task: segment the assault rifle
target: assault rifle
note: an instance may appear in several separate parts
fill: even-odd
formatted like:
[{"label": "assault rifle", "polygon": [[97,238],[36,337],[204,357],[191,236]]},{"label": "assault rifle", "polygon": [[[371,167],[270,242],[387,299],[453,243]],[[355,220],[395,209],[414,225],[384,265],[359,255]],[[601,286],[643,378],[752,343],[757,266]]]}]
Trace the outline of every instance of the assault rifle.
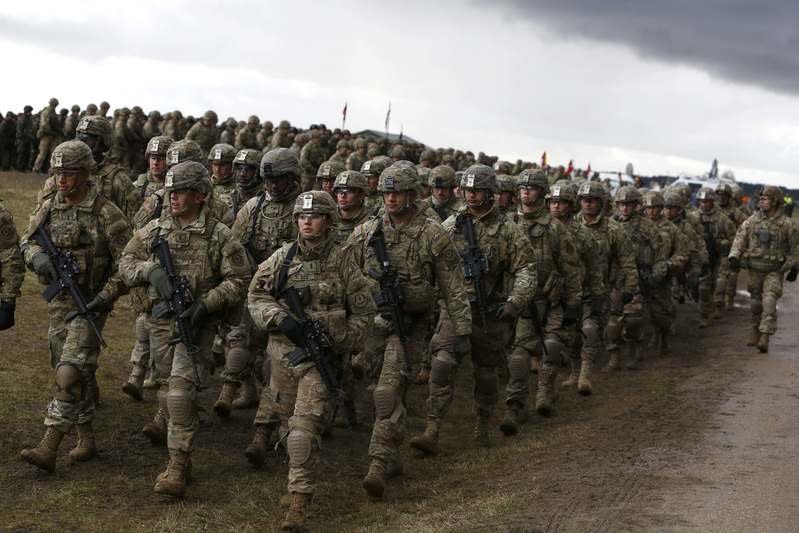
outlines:
[{"label": "assault rifle", "polygon": [[[379,272],[372,268],[368,269],[368,275],[378,282],[380,289],[374,296],[375,303],[380,308],[389,310],[394,333],[399,337],[400,342],[404,347],[408,338],[408,333],[405,327],[401,310],[401,305],[403,301],[402,288],[397,270],[390,265],[382,223],[380,222],[376,230],[370,238],[368,244],[374,251],[380,266]],[[410,369],[411,363],[408,357],[407,351],[403,350],[406,369]]]},{"label": "assault rifle", "polygon": [[472,218],[466,215],[459,215],[456,221],[456,225],[463,234],[468,246],[461,254],[463,262],[465,280],[473,285],[474,293],[474,299],[470,302],[477,305],[481,318],[482,323],[485,324],[485,315],[487,311],[487,305],[485,299],[483,283],[483,277],[489,270],[489,265],[487,259],[478,245],[475,234],[474,224]]},{"label": "assault rifle", "polygon": [[716,239],[712,232],[711,227],[709,222],[703,222],[703,237],[705,241],[709,257],[710,264],[714,266],[718,264],[720,258],[718,252]]},{"label": "assault rifle", "polygon": [[58,249],[53,243],[43,224],[40,224],[32,236],[41,245],[48,256],[56,272],[56,278],[46,287],[42,293],[43,298],[49,303],[60,293],[65,290],[69,292],[77,311],[76,316],[81,316],[88,322],[102,347],[107,346],[96,324],[97,314],[90,312],[87,307],[87,301],[77,282],[77,278],[80,271],[79,265],[72,254]]}]

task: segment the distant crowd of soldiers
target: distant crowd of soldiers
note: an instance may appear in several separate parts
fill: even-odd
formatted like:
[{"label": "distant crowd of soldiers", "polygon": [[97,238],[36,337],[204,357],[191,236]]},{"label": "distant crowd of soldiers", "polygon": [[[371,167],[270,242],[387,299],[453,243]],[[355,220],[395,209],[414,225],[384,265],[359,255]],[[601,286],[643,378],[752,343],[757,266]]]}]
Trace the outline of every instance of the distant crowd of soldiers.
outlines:
[{"label": "distant crowd of soldiers", "polygon": [[[369,498],[383,499],[392,479],[404,473],[400,450],[407,426],[407,390],[414,385],[426,388],[425,429],[407,442],[417,453],[435,457],[440,451],[439,434],[456,395],[455,380],[465,358],[471,358],[474,444],[489,448],[499,432],[513,438],[529,419],[532,387],[536,414],[551,417],[561,393],[594,394],[597,366],[608,372],[639,367],[649,346],[657,356],[668,356],[679,305],[697,307],[702,329],[733,308],[739,270],[747,270],[751,314],[748,344],[764,354],[777,327],[777,304],[785,281],[795,281],[799,270],[799,228],[785,215],[780,187],[766,186],[758,194],[757,212],[747,212],[739,193],[727,184],[696,190],[677,185],[662,192],[625,185],[612,192],[592,174],[497,161],[484,155],[359,139],[319,126],[293,135],[288,121],[265,133],[256,116],[241,127],[218,128],[212,111],[189,128],[175,111],[147,142],[129,134],[132,113],[121,110],[114,126],[103,116],[87,115],[77,121],[75,139],[55,145],[40,137],[39,154],[49,153],[50,174],[20,240],[9,214],[0,205],[0,330],[13,327],[16,301],[26,266],[48,287],[50,355],[57,387],[45,415],[45,433],[39,445],[21,450],[22,459],[44,470],[54,472],[62,439],[75,429],[78,441],[69,454],[71,461],[90,461],[98,451],[92,423],[100,390],[95,377],[103,342],[102,329],[115,302],[126,293],[136,316],[130,373],[121,389],[139,402],[145,388],[153,388],[158,407],[140,432],[154,444],[168,448],[169,462],[152,487],[157,494],[182,498],[191,482],[192,455],[199,426],[198,392],[213,385],[212,370],[221,366],[219,396],[209,411],[224,419],[235,409],[254,409],[253,436],[243,455],[254,467],[263,467],[273,448],[285,451],[289,465],[284,531],[302,531],[317,483],[322,437],[337,420],[348,427],[361,422],[372,426],[363,487]],[[369,391],[374,415],[357,412],[355,398]],[[143,169],[132,182],[128,172]]]}]

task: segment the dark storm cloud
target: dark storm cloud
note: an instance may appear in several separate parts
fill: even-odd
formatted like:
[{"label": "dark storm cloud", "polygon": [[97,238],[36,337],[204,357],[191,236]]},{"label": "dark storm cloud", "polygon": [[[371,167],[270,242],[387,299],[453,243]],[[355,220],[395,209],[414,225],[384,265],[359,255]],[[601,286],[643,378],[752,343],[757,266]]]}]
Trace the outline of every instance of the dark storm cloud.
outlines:
[{"label": "dark storm cloud", "polygon": [[755,85],[775,91],[793,94],[799,93],[799,2],[792,0],[679,0],[657,1],[622,0],[563,0],[555,2],[547,0],[505,0],[491,5],[503,5],[512,21],[521,16],[563,39],[582,39],[604,41],[628,46],[642,56],[697,67],[721,78]]}]

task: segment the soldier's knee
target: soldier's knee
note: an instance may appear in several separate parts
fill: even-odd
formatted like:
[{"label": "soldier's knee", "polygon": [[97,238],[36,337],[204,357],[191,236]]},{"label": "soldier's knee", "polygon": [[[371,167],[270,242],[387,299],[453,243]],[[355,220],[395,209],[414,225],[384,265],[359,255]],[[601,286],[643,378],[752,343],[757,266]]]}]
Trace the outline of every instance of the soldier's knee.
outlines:
[{"label": "soldier's knee", "polygon": [[621,321],[618,316],[614,315],[610,317],[610,318],[606,327],[606,335],[608,340],[612,342],[617,342],[621,337],[622,330],[622,326]]},{"label": "soldier's knee", "polygon": [[517,347],[510,355],[508,358],[508,369],[510,377],[514,379],[524,379],[529,376],[530,368],[530,358],[526,351]]},{"label": "soldier's knee", "polygon": [[375,417],[378,419],[385,419],[390,417],[394,411],[397,403],[399,400],[399,395],[397,389],[390,385],[378,384],[373,393],[375,409]]},{"label": "soldier's knee", "polygon": [[286,445],[289,457],[291,467],[301,467],[309,460],[314,444],[315,437],[305,429],[297,428],[292,428],[290,431],[286,440]]},{"label": "soldier's knee", "polygon": [[149,333],[147,325],[147,318],[145,314],[142,314],[137,317],[135,324],[135,334],[137,342],[149,345]]},{"label": "soldier's knee", "polygon": [[237,373],[242,372],[248,368],[251,360],[251,351],[244,346],[240,345],[232,346],[228,349],[226,359],[226,371],[233,373]]},{"label": "soldier's knee", "polygon": [[582,325],[582,330],[584,337],[584,344],[597,344],[600,340],[600,332],[598,324],[593,320],[585,320]]},{"label": "soldier's knee", "polygon": [[169,389],[167,395],[167,404],[170,418],[172,422],[179,426],[187,426],[192,424],[194,420],[194,400],[195,388],[193,383],[180,377],[172,376],[169,380]]},{"label": "soldier's knee", "polygon": [[543,361],[550,364],[557,365],[561,363],[561,354],[564,348],[563,342],[556,338],[547,338],[544,343],[547,349],[543,357]]},{"label": "soldier's knee", "polygon": [[457,361],[449,352],[443,351],[438,351],[433,357],[431,363],[431,382],[442,387],[451,385],[454,379],[454,375],[458,365]]},{"label": "soldier's knee", "polygon": [[75,402],[81,397],[82,383],[81,374],[78,368],[72,364],[64,363],[60,363],[56,369],[55,379],[56,389],[55,398],[62,401],[69,402]]},{"label": "soldier's knee", "polygon": [[762,300],[762,306],[763,312],[773,315],[777,313],[777,302],[778,298],[774,295],[770,294],[765,294]]}]

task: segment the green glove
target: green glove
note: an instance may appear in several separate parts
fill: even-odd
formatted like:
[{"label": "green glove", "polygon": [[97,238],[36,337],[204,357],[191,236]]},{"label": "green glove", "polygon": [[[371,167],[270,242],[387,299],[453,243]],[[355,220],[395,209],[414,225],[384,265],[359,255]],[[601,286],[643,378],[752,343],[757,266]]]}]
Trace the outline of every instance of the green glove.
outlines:
[{"label": "green glove", "polygon": [[[88,312],[94,314],[101,314],[110,310],[111,304],[98,295],[89,302],[86,306]],[[67,313],[64,318],[64,322],[70,322],[79,315],[78,310],[74,310]]]},{"label": "green glove", "polygon": [[164,269],[160,265],[156,265],[149,273],[147,277],[149,283],[155,290],[159,297],[163,300],[169,300],[173,292],[173,288],[168,276]]},{"label": "green glove", "polygon": [[32,267],[35,273],[43,278],[48,282],[55,280],[57,276],[57,273],[48,255],[44,252],[37,252],[32,259]]}]

